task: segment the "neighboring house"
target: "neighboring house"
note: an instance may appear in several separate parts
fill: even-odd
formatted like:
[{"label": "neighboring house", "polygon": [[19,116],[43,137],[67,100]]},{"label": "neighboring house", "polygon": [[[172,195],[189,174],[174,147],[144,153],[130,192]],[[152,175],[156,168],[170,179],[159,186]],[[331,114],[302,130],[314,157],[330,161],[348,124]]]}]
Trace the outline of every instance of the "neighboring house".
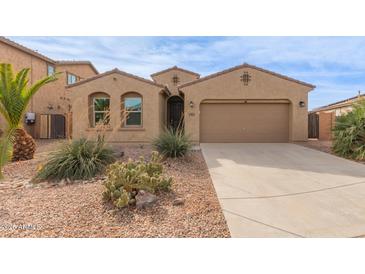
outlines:
[{"label": "neighboring house", "polygon": [[[310,112],[309,116],[316,115],[316,122],[312,123],[317,123],[316,127],[318,127],[318,132],[316,137],[320,140],[332,140],[332,130],[335,124],[336,117],[340,116],[352,111],[352,107],[355,102],[361,99],[365,99],[365,94],[359,94],[359,95],[343,100],[324,106],[314,109]],[[309,127],[312,126],[310,122]]]},{"label": "neighboring house", "polygon": [[115,69],[78,82],[67,86],[67,96],[71,97],[73,122],[73,138],[88,137],[96,138],[99,132],[98,123],[106,122],[105,131],[106,138],[108,142],[147,143],[163,131],[166,126],[176,127],[181,124],[194,143],[207,142],[277,142],[306,141],[308,136],[308,94],[315,86],[248,64],[244,64],[201,78],[197,73],[176,67],[176,66],[151,75],[153,81],[146,79]]},{"label": "neighboring house", "polygon": [[[67,117],[72,105],[68,97],[67,99],[65,86],[98,74],[98,72],[90,62],[86,61],[55,61],[39,53],[3,37],[0,37],[0,63],[12,63],[14,71],[18,71],[24,68],[31,68],[29,76],[30,84],[34,84],[38,80],[56,72],[64,72],[60,75],[58,80],[43,87],[39,91],[32,99],[27,112],[35,114],[35,123],[30,123],[24,126],[30,134],[36,138],[64,138],[70,135],[71,120]],[[2,117],[0,115],[0,128],[4,129],[5,125]]]}]

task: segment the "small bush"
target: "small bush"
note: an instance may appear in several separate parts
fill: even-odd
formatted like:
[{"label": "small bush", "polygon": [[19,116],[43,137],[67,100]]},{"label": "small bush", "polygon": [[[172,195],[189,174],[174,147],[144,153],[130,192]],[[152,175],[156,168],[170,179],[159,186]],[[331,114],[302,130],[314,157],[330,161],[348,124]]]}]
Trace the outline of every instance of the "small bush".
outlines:
[{"label": "small bush", "polygon": [[138,193],[138,191],[143,190],[153,193],[157,191],[169,191],[171,186],[172,181],[172,177],[166,177],[162,175],[163,169],[161,162],[161,157],[157,152],[153,152],[150,162],[146,162],[142,156],[139,161],[118,162],[110,165],[107,170],[107,178],[104,184],[105,188],[103,195],[104,200],[112,202],[116,207],[121,208],[126,206],[135,204],[135,197]]},{"label": "small bush", "polygon": [[154,146],[162,155],[173,158],[177,157],[181,157],[185,155],[192,146],[191,142],[189,138],[185,133],[183,129],[180,128],[175,130],[170,128],[165,130],[162,134],[153,141]]},{"label": "small bush", "polygon": [[48,179],[55,180],[68,179],[72,180],[87,179],[91,178],[100,173],[104,170],[106,166],[114,161],[113,151],[106,146],[103,138],[99,138],[96,142],[89,141],[85,139],[76,140],[63,146],[59,151],[53,153],[45,165],[41,167],[34,180],[39,181]]},{"label": "small bush", "polygon": [[358,160],[365,160],[365,101],[361,99],[361,101],[353,105],[353,110],[345,115],[337,117],[334,129],[333,151],[338,155],[344,157],[350,158]]}]

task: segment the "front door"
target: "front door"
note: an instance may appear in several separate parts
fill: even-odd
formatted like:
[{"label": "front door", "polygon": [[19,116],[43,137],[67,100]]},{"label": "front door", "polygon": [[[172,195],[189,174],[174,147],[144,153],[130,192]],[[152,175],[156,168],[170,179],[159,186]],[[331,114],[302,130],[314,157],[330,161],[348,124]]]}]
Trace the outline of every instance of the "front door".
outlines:
[{"label": "front door", "polygon": [[167,116],[168,122],[167,120],[168,127],[173,128],[171,129],[176,129],[180,127],[183,127],[183,118],[184,106],[184,102],[182,98],[178,96],[173,96],[168,99],[167,105],[168,111]]}]

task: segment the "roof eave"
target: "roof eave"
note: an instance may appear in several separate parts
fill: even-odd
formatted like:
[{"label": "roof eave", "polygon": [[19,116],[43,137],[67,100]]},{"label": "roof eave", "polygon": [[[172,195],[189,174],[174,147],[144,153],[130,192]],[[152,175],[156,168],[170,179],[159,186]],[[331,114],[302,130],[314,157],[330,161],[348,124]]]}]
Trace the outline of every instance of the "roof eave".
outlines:
[{"label": "roof eave", "polygon": [[23,52],[24,52],[40,59],[47,62],[52,64],[56,64],[56,61],[41,54],[20,44],[13,41],[9,39],[2,36],[0,36],[0,41]]},{"label": "roof eave", "polygon": [[56,65],[86,65],[90,66],[95,73],[98,74],[99,74],[99,72],[96,68],[92,63],[93,62],[87,61],[64,61],[60,60],[62,61],[56,61]]},{"label": "roof eave", "polygon": [[165,88],[165,86],[160,84],[158,84],[152,81],[139,76],[134,75],[120,70],[116,68],[115,69],[96,75],[92,77],[90,77],[75,83],[74,84],[66,85],[67,90],[76,86],[82,85],[88,82],[94,81],[95,80],[106,76],[115,73],[128,77],[132,78],[136,80],[144,82],[151,85],[159,87],[163,89]]},{"label": "roof eave", "polygon": [[175,66],[168,68],[164,70],[154,73],[150,75],[152,78],[159,75],[167,72],[173,70],[178,70],[186,73],[191,74],[198,77],[199,79],[200,75],[200,74],[184,69],[176,66]]},{"label": "roof eave", "polygon": [[356,102],[356,100],[365,100],[365,95],[362,94],[357,96],[351,97],[347,99],[336,102],[328,105],[319,107],[312,110],[310,111],[314,112],[318,112],[322,111],[331,110],[338,108],[346,107],[350,106]]},{"label": "roof eave", "polygon": [[229,68],[206,76],[196,80],[178,86],[178,89],[183,88],[211,79],[227,73],[243,68],[249,68],[261,71],[262,72],[267,73],[280,78],[302,85],[306,86],[310,88],[309,92],[316,88],[317,87],[313,85],[287,76],[258,67],[245,63],[244,64]]}]

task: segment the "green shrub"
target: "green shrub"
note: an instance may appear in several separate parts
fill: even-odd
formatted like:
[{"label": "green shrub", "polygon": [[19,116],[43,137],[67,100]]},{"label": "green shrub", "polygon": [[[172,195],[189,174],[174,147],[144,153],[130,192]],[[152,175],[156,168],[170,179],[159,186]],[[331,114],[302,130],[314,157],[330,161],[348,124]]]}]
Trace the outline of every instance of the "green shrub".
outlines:
[{"label": "green shrub", "polygon": [[133,205],[135,202],[135,197],[138,193],[139,190],[144,190],[153,193],[157,191],[169,191],[171,186],[172,181],[172,177],[166,177],[162,175],[163,169],[161,162],[161,157],[157,152],[153,152],[150,162],[146,162],[142,156],[139,161],[117,162],[110,165],[107,170],[107,178],[104,184],[105,188],[103,194],[104,200],[113,202],[116,207],[122,208],[128,205]]},{"label": "green shrub", "polygon": [[156,138],[153,142],[154,147],[162,154],[165,156],[173,158],[177,157],[181,157],[185,155],[192,146],[191,142],[189,138],[185,133],[183,129],[180,128],[175,130],[170,128],[165,130],[161,135]]},{"label": "green shrub", "polygon": [[363,100],[353,105],[353,110],[345,115],[337,117],[335,124],[334,130],[333,151],[338,155],[344,157],[360,160],[365,160],[365,101]]},{"label": "green shrub", "polygon": [[114,161],[113,151],[105,145],[104,139],[99,137],[96,142],[89,141],[85,139],[77,140],[62,146],[61,149],[52,154],[46,163],[39,171],[34,180],[39,180],[39,181],[48,179],[55,180],[68,179],[72,180],[87,179],[91,178],[100,173],[104,170],[106,166]]}]

